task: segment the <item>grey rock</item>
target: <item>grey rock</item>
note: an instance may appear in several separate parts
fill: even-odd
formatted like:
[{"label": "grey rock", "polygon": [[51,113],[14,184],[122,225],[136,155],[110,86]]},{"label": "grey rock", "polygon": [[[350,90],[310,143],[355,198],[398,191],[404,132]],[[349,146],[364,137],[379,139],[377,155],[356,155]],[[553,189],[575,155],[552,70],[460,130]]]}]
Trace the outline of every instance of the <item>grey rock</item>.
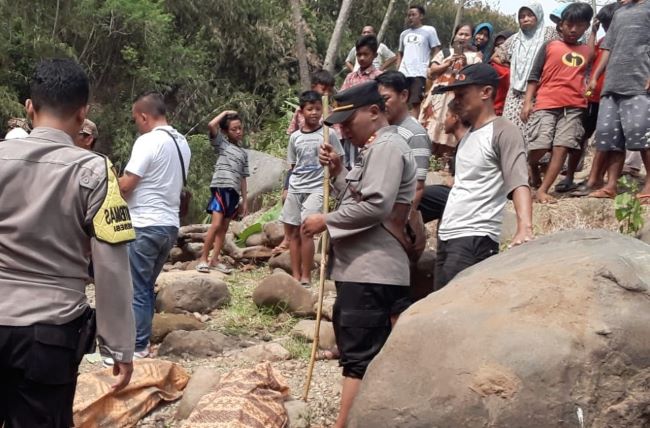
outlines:
[{"label": "grey rock", "polygon": [[[319,348],[325,350],[331,350],[336,344],[335,336],[334,332],[333,325],[330,321],[321,320],[321,323],[319,331]],[[300,320],[294,327],[291,332],[292,336],[302,339],[308,342],[313,342],[316,322],[315,320]]]},{"label": "grey rock", "polygon": [[264,224],[263,228],[263,232],[266,238],[267,244],[272,247],[279,245],[284,239],[284,226],[280,221],[275,221]]},{"label": "grey rock", "polygon": [[221,281],[221,275],[213,272],[206,274],[193,271],[171,272],[160,275],[167,275],[166,283],[159,292],[156,301],[156,311],[161,312],[173,313],[194,312],[206,314],[229,303],[230,299],[230,293],[225,282]]},{"label": "grey rock", "polygon": [[270,259],[272,255],[272,249],[266,246],[258,245],[260,246],[248,247],[243,249],[242,254],[242,259],[248,259],[256,262],[261,261],[265,261]]},{"label": "grey rock", "polygon": [[287,428],[310,428],[310,415],[309,408],[308,404],[301,400],[292,400],[284,402],[284,404],[289,420]]},{"label": "grey rock", "polygon": [[413,305],[403,314],[382,350],[369,367],[347,422],[349,427],[485,427],[579,427],[578,410],[584,416],[584,427],[640,427],[648,425],[647,409],[650,404],[646,381],[650,373],[650,246],[635,239],[604,230],[573,230],[543,237],[490,258],[464,271],[445,287]]},{"label": "grey rock", "polygon": [[189,355],[195,357],[213,357],[222,353],[227,348],[232,346],[232,341],[224,335],[219,332],[198,330],[196,331],[175,331],[168,334],[163,341],[158,351],[158,355],[165,356],[174,356],[181,357],[185,355]]},{"label": "grey rock", "polygon": [[425,250],[421,257],[415,265],[411,267],[411,274],[410,295],[413,302],[421,299],[433,292],[434,270],[435,270],[436,252],[432,250]]},{"label": "grey rock", "polygon": [[247,150],[251,176],[247,178],[248,194],[247,202],[250,212],[258,211],[262,207],[263,199],[263,195],[277,190],[281,189],[284,175],[287,169],[287,165],[284,160],[255,150]]},{"label": "grey rock", "polygon": [[183,396],[177,408],[175,415],[175,420],[183,420],[187,418],[203,396],[212,391],[218,384],[221,378],[220,374],[213,369],[205,367],[198,367],[193,373],[183,393]]},{"label": "grey rock", "polygon": [[191,316],[183,314],[172,314],[164,313],[162,314],[156,313],[153,318],[152,327],[152,334],[150,339],[152,343],[160,343],[171,332],[179,330],[189,331],[196,330],[200,330],[205,328],[205,324]]},{"label": "grey rock", "polygon": [[281,269],[290,274],[291,274],[291,265],[290,252],[286,251],[271,257],[268,264],[271,269]]},{"label": "grey rock", "polygon": [[314,296],[307,290],[296,280],[290,276],[285,274],[272,274],[261,281],[253,292],[253,301],[259,307],[267,307],[282,310],[297,316],[311,316],[314,314],[313,309]]},{"label": "grey rock", "polygon": [[274,362],[287,360],[291,358],[289,351],[284,348],[281,344],[272,342],[270,343],[265,343],[252,346],[240,351],[239,356],[245,360],[253,362],[260,362],[267,361]]},{"label": "grey rock", "polygon": [[246,239],[246,247],[264,246],[268,246],[268,241],[267,243],[266,235],[263,233],[257,233],[250,236]]}]

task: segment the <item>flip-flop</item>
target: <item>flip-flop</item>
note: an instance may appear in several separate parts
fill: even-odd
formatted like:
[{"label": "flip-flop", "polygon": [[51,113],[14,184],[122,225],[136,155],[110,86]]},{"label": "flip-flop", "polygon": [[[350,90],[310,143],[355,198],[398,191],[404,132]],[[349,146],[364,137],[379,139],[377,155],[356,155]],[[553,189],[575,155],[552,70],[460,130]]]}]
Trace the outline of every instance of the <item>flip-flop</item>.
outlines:
[{"label": "flip-flop", "polygon": [[197,265],[195,269],[196,269],[197,272],[202,273],[210,273],[210,267],[207,263],[203,263],[203,262]]},{"label": "flip-flop", "polygon": [[643,205],[650,205],[650,194],[638,194],[635,196],[637,200],[638,199],[642,206]]},{"label": "flip-flop", "polygon": [[578,185],[573,182],[568,183],[564,181],[557,184],[554,189],[556,193],[564,193],[569,192],[578,188]]},{"label": "flip-flop", "polygon": [[616,193],[610,191],[603,188],[602,188],[592,192],[587,195],[589,198],[610,199],[614,199],[616,197]]}]

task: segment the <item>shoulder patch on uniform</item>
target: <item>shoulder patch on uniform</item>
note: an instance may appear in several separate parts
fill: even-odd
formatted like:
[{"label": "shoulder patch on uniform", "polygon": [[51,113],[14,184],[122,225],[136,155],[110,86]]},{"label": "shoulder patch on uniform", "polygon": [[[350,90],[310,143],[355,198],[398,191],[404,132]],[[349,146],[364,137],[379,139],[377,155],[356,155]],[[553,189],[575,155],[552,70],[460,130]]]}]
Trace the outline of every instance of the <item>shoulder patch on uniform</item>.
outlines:
[{"label": "shoulder patch on uniform", "polygon": [[115,244],[124,243],[135,240],[135,232],[133,228],[130,215],[127,204],[121,195],[116,175],[113,171],[111,161],[105,158],[106,167],[107,187],[105,198],[93,219],[94,236],[99,240],[111,244]]},{"label": "shoulder patch on uniform", "polygon": [[407,140],[414,136],[414,133],[408,129],[404,127],[400,126],[397,127],[398,134]]}]

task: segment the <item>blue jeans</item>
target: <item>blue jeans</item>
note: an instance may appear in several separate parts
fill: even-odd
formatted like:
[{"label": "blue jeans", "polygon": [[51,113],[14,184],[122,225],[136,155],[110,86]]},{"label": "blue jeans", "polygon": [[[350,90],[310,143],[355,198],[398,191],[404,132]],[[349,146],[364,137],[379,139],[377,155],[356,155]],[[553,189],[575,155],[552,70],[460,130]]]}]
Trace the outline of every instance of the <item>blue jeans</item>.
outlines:
[{"label": "blue jeans", "polygon": [[177,238],[178,228],[173,226],[149,226],[151,227],[135,228],[136,240],[128,244],[129,259],[134,291],[133,308],[135,318],[136,334],[135,351],[142,351],[147,348],[151,334],[155,303],[154,287],[157,277],[161,271]]}]

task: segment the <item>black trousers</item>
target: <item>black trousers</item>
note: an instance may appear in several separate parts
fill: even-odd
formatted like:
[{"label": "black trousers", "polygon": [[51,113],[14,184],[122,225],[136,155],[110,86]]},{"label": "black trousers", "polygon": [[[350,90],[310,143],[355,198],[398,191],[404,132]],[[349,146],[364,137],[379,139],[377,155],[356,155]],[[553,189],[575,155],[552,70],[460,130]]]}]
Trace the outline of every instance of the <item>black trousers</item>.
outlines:
[{"label": "black trousers", "polygon": [[438,244],[434,278],[434,292],[445,286],[460,272],[498,253],[499,249],[499,244],[486,236],[476,236],[472,237],[463,237],[446,241],[438,240]]},{"label": "black trousers", "polygon": [[434,220],[441,220],[451,189],[449,187],[441,185],[432,185],[430,186],[426,186],[423,191],[422,198],[418,206],[418,210],[422,213],[424,224]]},{"label": "black trousers", "polygon": [[409,286],[402,286],[366,283],[342,282],[336,281],[337,295],[333,310],[333,324],[337,346],[340,352],[339,364],[343,367],[343,376],[348,377],[362,379],[370,362],[380,351],[387,339],[391,331],[391,316],[399,314],[409,307]]},{"label": "black trousers", "polygon": [[0,426],[7,428],[68,428],[73,426],[72,410],[79,364],[76,354],[79,339],[81,319],[59,326],[38,324],[25,327],[0,326]]}]

